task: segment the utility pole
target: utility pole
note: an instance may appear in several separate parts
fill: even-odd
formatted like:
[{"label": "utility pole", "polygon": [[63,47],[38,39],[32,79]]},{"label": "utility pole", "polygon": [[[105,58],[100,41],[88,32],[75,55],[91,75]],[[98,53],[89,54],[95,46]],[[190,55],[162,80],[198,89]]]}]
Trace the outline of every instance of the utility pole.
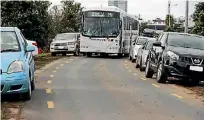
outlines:
[{"label": "utility pole", "polygon": [[171,23],[171,15],[170,11],[171,7],[171,2],[172,1],[168,0],[168,20],[169,26],[168,24],[169,28],[171,26],[170,21]]},{"label": "utility pole", "polygon": [[138,37],[140,34],[140,13],[138,16]]},{"label": "utility pole", "polygon": [[185,31],[183,32],[188,33],[188,16],[189,6],[189,2],[190,1],[186,0],[186,5],[185,18]]}]

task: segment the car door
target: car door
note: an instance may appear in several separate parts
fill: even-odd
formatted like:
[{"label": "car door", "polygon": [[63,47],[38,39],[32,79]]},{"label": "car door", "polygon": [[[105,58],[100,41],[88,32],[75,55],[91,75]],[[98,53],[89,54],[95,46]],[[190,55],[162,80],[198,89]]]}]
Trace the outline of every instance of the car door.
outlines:
[{"label": "car door", "polygon": [[138,53],[138,57],[137,55],[138,59],[138,61],[140,65],[140,61],[141,61],[144,50],[147,44],[147,41],[146,44],[145,42],[141,48],[139,48]]},{"label": "car door", "polygon": [[[151,57],[150,55],[151,63],[152,64],[150,64],[152,69],[155,71],[157,70],[157,66],[158,62],[157,64],[158,60],[158,54],[159,56],[158,52],[161,51],[161,47],[153,46],[151,50],[150,49],[150,53]],[[159,36],[159,38],[157,40],[158,42],[161,41],[162,38],[164,34],[162,32]]]},{"label": "car door", "polygon": [[[34,78],[34,73],[35,69],[34,60],[32,53],[33,52],[27,52],[25,51],[25,52],[24,57],[26,63],[27,63],[29,67],[28,71],[29,69],[30,71],[32,78]],[[20,31],[20,35],[21,39],[24,49],[25,50],[26,50],[26,46],[27,48],[28,44],[22,33]]]}]

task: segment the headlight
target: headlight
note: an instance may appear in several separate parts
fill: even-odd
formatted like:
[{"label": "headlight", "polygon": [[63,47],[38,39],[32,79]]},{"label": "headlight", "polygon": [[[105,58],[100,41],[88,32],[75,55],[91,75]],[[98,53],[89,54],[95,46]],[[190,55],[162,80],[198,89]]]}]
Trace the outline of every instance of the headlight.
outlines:
[{"label": "headlight", "polygon": [[68,42],[68,45],[74,45],[74,42]]},{"label": "headlight", "polygon": [[179,59],[179,55],[175,54],[174,52],[168,51],[167,54],[170,58],[174,60],[178,60]]},{"label": "headlight", "polygon": [[24,71],[24,66],[23,61],[15,61],[10,64],[8,69],[7,72],[9,74],[17,72],[21,72]]}]

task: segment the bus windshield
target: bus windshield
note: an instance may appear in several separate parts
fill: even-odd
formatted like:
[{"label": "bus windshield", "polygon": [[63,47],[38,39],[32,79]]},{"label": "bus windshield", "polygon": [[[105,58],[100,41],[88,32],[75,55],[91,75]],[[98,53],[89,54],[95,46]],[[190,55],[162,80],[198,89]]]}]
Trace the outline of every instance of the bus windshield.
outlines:
[{"label": "bus windshield", "polygon": [[[83,25],[83,29],[82,33],[84,36],[97,37],[114,37],[118,36],[119,32],[119,13],[112,12],[108,12],[113,14],[112,15],[105,12],[105,15],[104,12],[98,12],[96,12],[101,14],[98,14],[94,13],[94,16],[86,15],[85,16]],[[118,15],[115,15],[116,14]],[[111,16],[108,16],[109,15]]]}]

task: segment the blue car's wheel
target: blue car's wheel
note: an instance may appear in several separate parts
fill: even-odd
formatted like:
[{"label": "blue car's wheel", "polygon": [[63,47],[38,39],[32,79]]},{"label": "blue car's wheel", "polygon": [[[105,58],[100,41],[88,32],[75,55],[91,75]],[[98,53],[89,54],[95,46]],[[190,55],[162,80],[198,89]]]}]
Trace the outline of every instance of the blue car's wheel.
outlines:
[{"label": "blue car's wheel", "polygon": [[31,98],[32,90],[31,85],[31,81],[29,79],[28,90],[28,91],[24,93],[21,94],[21,99],[26,100],[30,100]]},{"label": "blue car's wheel", "polygon": [[33,77],[33,79],[31,83],[31,90],[35,90],[35,77]]}]

